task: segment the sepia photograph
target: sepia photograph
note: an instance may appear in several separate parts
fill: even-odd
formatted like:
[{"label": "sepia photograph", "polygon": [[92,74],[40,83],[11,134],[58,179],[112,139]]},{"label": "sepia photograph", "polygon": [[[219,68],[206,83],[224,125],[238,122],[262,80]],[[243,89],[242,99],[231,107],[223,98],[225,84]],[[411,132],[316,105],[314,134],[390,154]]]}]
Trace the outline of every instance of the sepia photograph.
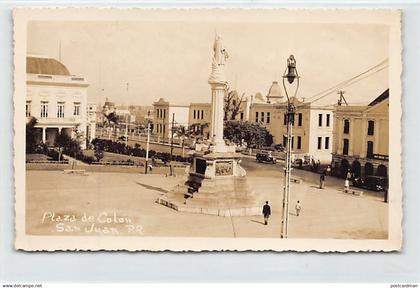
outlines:
[{"label": "sepia photograph", "polygon": [[14,9],[15,120],[16,248],[26,250],[144,250],[201,251],[205,250],[392,251],[401,250],[402,196],[400,159],[401,75],[400,13],[396,10],[378,10],[192,9],[188,10],[106,9],[37,9]]}]

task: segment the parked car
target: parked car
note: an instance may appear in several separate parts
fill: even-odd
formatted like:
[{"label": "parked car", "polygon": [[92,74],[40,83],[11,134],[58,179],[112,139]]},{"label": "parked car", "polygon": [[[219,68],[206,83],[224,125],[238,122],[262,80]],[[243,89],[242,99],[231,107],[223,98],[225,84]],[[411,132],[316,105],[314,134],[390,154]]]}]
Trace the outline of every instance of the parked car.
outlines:
[{"label": "parked car", "polygon": [[274,164],[276,163],[276,159],[273,155],[272,157],[271,151],[263,151],[256,154],[256,160],[261,163],[269,163]]},{"label": "parked car", "polygon": [[282,144],[278,144],[274,146],[274,149],[279,152],[284,152],[285,149],[284,148]]},{"label": "parked car", "polygon": [[388,178],[380,176],[368,176],[362,179],[361,177],[360,177],[353,179],[353,186],[370,190],[377,191],[383,191],[388,189]]}]

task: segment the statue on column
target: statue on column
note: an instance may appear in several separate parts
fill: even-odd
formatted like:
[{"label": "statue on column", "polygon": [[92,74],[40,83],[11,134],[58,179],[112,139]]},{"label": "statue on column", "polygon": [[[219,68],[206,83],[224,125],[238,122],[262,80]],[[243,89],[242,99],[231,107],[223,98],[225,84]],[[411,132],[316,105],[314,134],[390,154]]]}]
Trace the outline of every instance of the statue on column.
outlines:
[{"label": "statue on column", "polygon": [[227,51],[224,47],[222,43],[222,40],[220,36],[216,34],[213,49],[214,54],[212,60],[212,71],[209,80],[209,82],[218,82],[225,83],[226,81],[225,73],[224,68],[226,61],[227,60],[229,56]]}]

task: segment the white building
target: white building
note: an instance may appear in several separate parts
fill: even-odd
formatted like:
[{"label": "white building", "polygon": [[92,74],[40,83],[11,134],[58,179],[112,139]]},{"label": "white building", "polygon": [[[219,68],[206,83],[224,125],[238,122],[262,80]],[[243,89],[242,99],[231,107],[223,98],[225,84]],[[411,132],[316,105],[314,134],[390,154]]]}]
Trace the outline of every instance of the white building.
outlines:
[{"label": "white building", "polygon": [[35,56],[27,56],[26,71],[27,69],[27,81],[26,118],[34,117],[38,120],[35,127],[40,129],[40,141],[52,147],[56,137],[60,132],[64,132],[73,137],[78,136],[82,148],[86,148],[86,139],[91,139],[95,138],[95,124],[93,118],[88,121],[89,110],[87,103],[87,88],[89,85],[84,77],[71,75],[66,66],[54,59],[45,57]]},{"label": "white building", "polygon": [[158,101],[153,103],[154,110],[153,121],[153,133],[165,139],[171,139],[172,120],[174,120],[174,125],[177,126],[183,125],[181,126],[187,127],[189,122],[189,105],[179,105],[171,104],[162,98],[161,97]]}]

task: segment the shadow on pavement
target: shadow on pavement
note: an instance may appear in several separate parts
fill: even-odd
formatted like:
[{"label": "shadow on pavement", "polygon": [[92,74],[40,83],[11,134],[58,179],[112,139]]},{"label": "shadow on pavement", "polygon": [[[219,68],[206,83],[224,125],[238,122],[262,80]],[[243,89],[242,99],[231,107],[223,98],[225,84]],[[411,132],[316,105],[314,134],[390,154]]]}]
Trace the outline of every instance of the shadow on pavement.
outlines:
[{"label": "shadow on pavement", "polygon": [[163,188],[153,186],[146,184],[138,182],[135,183],[137,184],[148,189],[153,190],[164,193],[170,192],[168,190],[162,189]]},{"label": "shadow on pavement", "polygon": [[257,224],[265,225],[265,223],[261,221],[253,220],[249,220],[252,222],[259,223]]}]

